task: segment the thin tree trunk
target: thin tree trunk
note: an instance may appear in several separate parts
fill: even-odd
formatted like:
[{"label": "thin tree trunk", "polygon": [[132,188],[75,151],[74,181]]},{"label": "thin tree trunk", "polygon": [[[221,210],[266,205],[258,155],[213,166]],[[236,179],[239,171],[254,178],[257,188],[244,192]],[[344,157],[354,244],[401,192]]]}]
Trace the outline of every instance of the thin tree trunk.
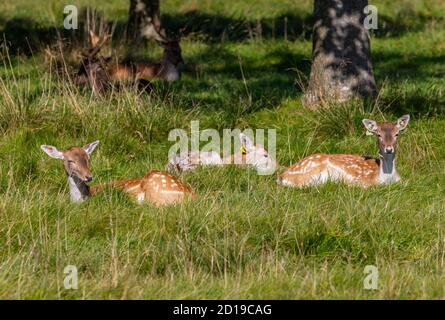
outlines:
[{"label": "thin tree trunk", "polygon": [[313,52],[311,73],[308,90],[304,97],[303,102],[307,105],[317,104],[324,100],[344,101],[353,96],[357,96],[363,98],[376,96],[377,91],[371,61],[369,32],[364,26],[364,9],[368,4],[368,0],[314,0],[314,14],[315,20],[313,34]]},{"label": "thin tree trunk", "polygon": [[127,34],[128,40],[138,41],[145,39],[152,40],[150,39],[160,40],[160,32],[162,35],[160,15],[160,5],[159,0],[130,0],[130,7]]}]

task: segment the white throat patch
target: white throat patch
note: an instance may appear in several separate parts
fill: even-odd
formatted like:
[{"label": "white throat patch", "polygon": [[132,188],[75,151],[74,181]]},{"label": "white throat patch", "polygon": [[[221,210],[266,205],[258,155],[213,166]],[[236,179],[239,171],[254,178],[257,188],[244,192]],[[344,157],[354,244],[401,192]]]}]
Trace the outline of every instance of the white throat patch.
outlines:
[{"label": "white throat patch", "polygon": [[170,81],[175,81],[179,80],[180,76],[179,70],[173,64],[169,63],[167,63],[164,68],[165,68],[164,72],[165,76],[165,80]]}]

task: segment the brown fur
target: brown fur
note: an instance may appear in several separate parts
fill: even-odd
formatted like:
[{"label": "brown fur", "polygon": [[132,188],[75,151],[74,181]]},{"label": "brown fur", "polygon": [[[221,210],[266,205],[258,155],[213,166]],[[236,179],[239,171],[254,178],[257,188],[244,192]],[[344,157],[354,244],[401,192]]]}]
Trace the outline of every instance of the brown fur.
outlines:
[{"label": "brown fur", "polygon": [[71,173],[75,175],[82,180],[86,181],[92,178],[92,175],[89,169],[89,156],[83,148],[76,147],[72,147],[63,152],[64,157],[63,164],[64,162],[64,167],[67,173]]},{"label": "brown fur", "polygon": [[127,80],[136,81],[141,79],[148,80],[158,79],[161,80],[168,80],[168,69],[169,65],[176,69],[178,69],[184,63],[182,57],[181,49],[178,41],[170,41],[164,44],[163,43],[164,51],[161,62],[157,63],[153,62],[139,63],[127,63],[129,64],[120,63],[110,64],[108,71],[111,79],[115,81],[123,81]]},{"label": "brown fur", "polygon": [[[165,172],[153,170],[147,173],[143,178],[139,179],[124,180],[113,182],[108,185],[122,190],[127,193],[138,202],[147,201],[157,206],[170,205],[180,203],[190,197],[195,198],[193,190],[187,185],[175,177]],[[93,196],[103,189],[107,185],[92,185],[89,190]]]},{"label": "brown fur", "polygon": [[140,80],[151,80],[155,79],[171,81],[176,79],[171,79],[170,73],[175,70],[180,78],[180,67],[184,62],[182,58],[182,51],[178,40],[165,40],[161,44],[164,49],[162,60],[158,63],[153,62],[141,63],[125,63],[113,62],[111,57],[105,58],[100,55],[101,48],[107,43],[111,36],[107,34],[102,37],[97,36],[94,32],[90,31],[90,47],[84,57],[76,77],[75,81],[77,85],[88,84],[97,92],[103,92],[112,81],[119,82],[126,81],[137,82]]},{"label": "brown fur", "polygon": [[315,154],[303,159],[294,165],[289,167],[281,174],[280,179],[284,184],[297,187],[302,187],[317,184],[323,180],[323,174],[328,175],[332,181],[340,180],[350,185],[356,184],[365,187],[378,183],[379,167],[378,162],[374,159],[370,159],[362,156],[342,154],[331,155],[325,154]]},{"label": "brown fur", "polygon": [[150,171],[142,178],[117,181],[106,184],[100,184],[89,186],[85,182],[89,182],[93,179],[89,167],[89,157],[100,141],[96,141],[81,148],[77,147],[72,147],[64,151],[59,151],[55,147],[47,145],[42,145],[41,148],[51,157],[62,160],[64,164],[65,170],[69,177],[69,182],[74,181],[70,185],[70,192],[72,201],[77,202],[81,201],[90,196],[95,195],[102,190],[108,185],[121,190],[140,203],[147,202],[151,203],[157,206],[168,205],[180,203],[190,197],[195,198],[195,194],[191,188],[177,178],[167,173],[159,171]]},{"label": "brown fur", "polygon": [[[378,123],[372,120],[364,119],[363,123],[368,131],[377,137],[380,159],[378,160],[356,155],[344,154],[337,154],[333,155],[323,154],[315,154],[305,158],[294,165],[286,169],[278,178],[278,182],[286,186],[301,187],[321,184],[329,181],[342,181],[350,185],[358,185],[363,187],[367,187],[382,183],[389,183],[399,181],[400,178],[395,168],[395,156],[398,134],[405,129],[409,121],[409,116],[405,115],[398,119],[396,123]],[[386,158],[386,170],[384,161]]]}]

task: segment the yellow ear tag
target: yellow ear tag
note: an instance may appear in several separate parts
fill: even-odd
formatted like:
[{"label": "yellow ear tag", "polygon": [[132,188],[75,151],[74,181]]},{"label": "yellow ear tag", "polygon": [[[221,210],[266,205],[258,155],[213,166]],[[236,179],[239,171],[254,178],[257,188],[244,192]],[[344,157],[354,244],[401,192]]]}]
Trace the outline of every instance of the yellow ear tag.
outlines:
[{"label": "yellow ear tag", "polygon": [[247,154],[247,150],[246,149],[243,145],[242,147],[241,145],[240,152],[245,155]]}]

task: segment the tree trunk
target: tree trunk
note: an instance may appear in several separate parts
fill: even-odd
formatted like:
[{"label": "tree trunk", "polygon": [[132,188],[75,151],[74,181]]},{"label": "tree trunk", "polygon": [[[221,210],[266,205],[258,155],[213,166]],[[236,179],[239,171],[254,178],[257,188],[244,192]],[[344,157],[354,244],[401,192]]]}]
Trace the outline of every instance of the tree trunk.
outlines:
[{"label": "tree trunk", "polygon": [[368,0],[314,0],[314,19],[312,64],[308,90],[303,99],[306,105],[317,104],[325,100],[344,101],[353,96],[364,98],[376,96],[377,91],[371,62],[370,47],[370,39],[368,31],[364,25],[365,16],[364,9],[368,4]]},{"label": "tree trunk", "polygon": [[127,35],[128,39],[135,41],[139,41],[142,39],[149,39],[160,40],[160,34],[164,33],[161,29],[160,10],[159,0],[130,0],[129,20],[128,23]]}]

